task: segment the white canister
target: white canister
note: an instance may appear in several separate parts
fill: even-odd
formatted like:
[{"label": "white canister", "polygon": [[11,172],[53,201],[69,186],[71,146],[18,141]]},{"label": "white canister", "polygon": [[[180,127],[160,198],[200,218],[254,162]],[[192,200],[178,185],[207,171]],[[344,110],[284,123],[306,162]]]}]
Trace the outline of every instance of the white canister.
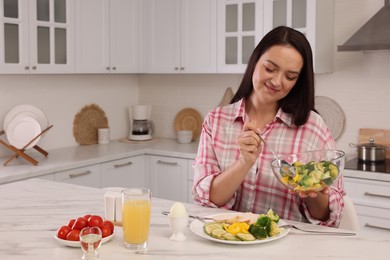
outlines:
[{"label": "white canister", "polygon": [[109,128],[98,128],[98,144],[108,144],[110,141],[110,132]]}]

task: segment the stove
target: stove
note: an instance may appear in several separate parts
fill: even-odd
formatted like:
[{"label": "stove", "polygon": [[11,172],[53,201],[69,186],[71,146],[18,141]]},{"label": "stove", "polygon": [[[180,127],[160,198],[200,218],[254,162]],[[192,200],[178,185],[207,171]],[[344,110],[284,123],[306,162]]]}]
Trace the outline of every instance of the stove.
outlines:
[{"label": "stove", "polygon": [[375,172],[390,173],[390,159],[386,159],[385,161],[381,162],[364,162],[360,160],[357,159],[359,158],[353,158],[355,159],[347,160],[345,163],[345,169],[354,170],[367,171],[371,172]]}]

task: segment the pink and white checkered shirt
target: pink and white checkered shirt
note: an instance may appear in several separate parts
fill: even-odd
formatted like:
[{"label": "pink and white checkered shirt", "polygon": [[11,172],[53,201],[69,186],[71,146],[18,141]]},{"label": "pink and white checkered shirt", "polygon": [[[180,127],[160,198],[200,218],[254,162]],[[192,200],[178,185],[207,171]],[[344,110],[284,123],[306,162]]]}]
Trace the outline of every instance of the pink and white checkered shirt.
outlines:
[{"label": "pink and white checkered shirt", "polygon": [[[344,205],[342,197],[344,193],[342,177],[329,188],[329,208],[331,212],[329,220],[323,222],[313,219],[310,215],[303,201],[298,195],[289,193],[287,189],[275,178],[270,167],[270,163],[274,158],[270,150],[264,145],[257,161],[250,170],[243,182],[235,194],[223,208],[244,212],[265,213],[270,209],[279,214],[281,218],[330,226],[338,226]],[[211,183],[215,177],[224,171],[240,158],[240,153],[237,141],[245,122],[249,120],[248,116],[245,112],[245,103],[243,99],[233,104],[216,108],[208,113],[204,121],[197,155],[193,164],[194,172],[194,185],[192,189],[193,198],[198,204],[209,207],[217,207],[209,200]],[[261,134],[278,155],[284,155],[312,150],[327,149],[335,149],[335,142],[331,135],[329,130],[320,116],[312,111],[306,125],[298,127],[292,123],[291,116],[279,109],[273,121],[266,125]]]}]

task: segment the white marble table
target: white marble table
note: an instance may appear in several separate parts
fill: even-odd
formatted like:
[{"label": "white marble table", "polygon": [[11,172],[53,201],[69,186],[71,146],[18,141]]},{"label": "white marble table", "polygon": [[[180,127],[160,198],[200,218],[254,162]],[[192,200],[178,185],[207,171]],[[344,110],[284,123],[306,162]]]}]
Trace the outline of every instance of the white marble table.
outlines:
[{"label": "white marble table", "polygon": [[[169,240],[170,232],[167,217],[161,214],[161,210],[169,210],[173,202],[154,198],[152,203],[152,214],[149,245],[147,254],[137,254],[124,248],[121,228],[116,226],[116,234],[112,240],[102,245],[100,251],[101,259],[177,259],[237,259],[241,258],[250,259],[361,259],[389,259],[390,253],[390,240],[376,237],[347,237],[324,235],[313,235],[303,234],[292,230],[287,236],[275,241],[254,245],[228,245],[206,240],[195,235],[188,228],[185,232],[187,239],[183,242],[174,242]],[[82,253],[80,248],[70,248],[59,244],[53,237],[58,227],[66,223],[69,219],[87,214],[97,214],[104,215],[104,206],[103,197],[104,191],[97,189],[43,180],[30,179],[23,181],[2,185],[0,189],[0,259],[80,259]],[[204,208],[194,205],[187,204],[188,210],[192,213],[202,215],[212,214],[221,211],[217,209]]]}]

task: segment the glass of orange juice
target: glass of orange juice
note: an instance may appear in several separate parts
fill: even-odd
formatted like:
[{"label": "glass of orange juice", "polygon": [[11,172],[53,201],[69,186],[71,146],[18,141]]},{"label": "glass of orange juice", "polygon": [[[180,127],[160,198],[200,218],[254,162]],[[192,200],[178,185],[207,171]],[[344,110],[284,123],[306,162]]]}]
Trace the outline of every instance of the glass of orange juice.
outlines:
[{"label": "glass of orange juice", "polygon": [[129,249],[137,250],[144,249],[147,247],[149,231],[151,210],[151,193],[150,189],[144,188],[130,188],[122,191],[122,221],[124,240],[125,247]]}]

